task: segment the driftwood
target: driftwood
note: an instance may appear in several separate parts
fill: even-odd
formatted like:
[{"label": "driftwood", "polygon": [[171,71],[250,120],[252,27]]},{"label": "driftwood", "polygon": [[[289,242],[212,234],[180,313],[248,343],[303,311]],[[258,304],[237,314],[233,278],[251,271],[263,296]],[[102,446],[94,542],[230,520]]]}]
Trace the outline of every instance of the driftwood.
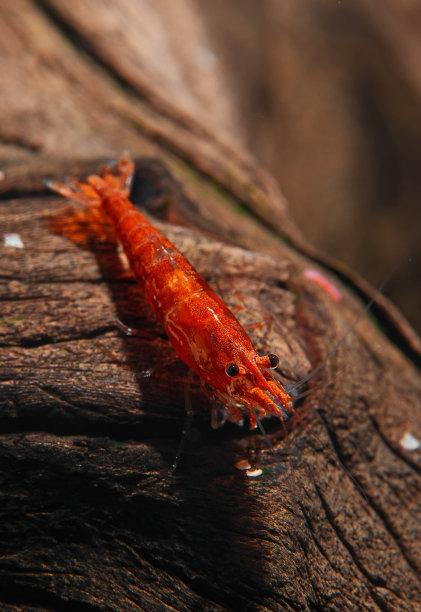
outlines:
[{"label": "driftwood", "polygon": [[[119,94],[120,111],[110,124],[105,155],[116,149],[118,133],[138,155],[133,197],[235,309],[262,351],[276,352],[281,358],[280,371],[284,381],[297,381],[330,356],[324,368],[307,385],[308,394],[297,406],[298,418],[284,428],[278,420],[265,422],[273,453],[259,433],[229,425],[215,431],[209,427],[209,402],[192,382],[191,397],[196,416],[177,472],[171,473],[185,418],[186,367],[179,361],[127,269],[127,264],[106,225],[93,236],[85,226],[76,234],[77,207],[45,191],[41,180],[48,176],[84,175],[98,167],[102,136],[95,141],[99,125],[107,118],[112,85],[99,75],[93,84],[87,65],[72,74],[74,89],[100,88],[90,127],[92,148],[69,159],[52,159],[18,144],[19,121],[5,126],[14,134],[15,160],[2,164],[0,233],[18,233],[25,248],[1,246],[1,338],[0,403],[1,517],[0,598],[2,609],[141,610],[312,610],[415,610],[420,600],[420,455],[404,447],[405,434],[419,432],[421,384],[416,367],[420,358],[419,341],[402,318],[383,298],[373,311],[376,321],[364,316],[331,356],[331,352],[364,309],[358,297],[368,289],[356,276],[324,267],[323,273],[342,294],[338,302],[304,274],[327,260],[306,245],[273,181],[240,150],[212,139],[201,127],[153,104],[148,110]],[[19,22],[18,8],[10,7],[9,23],[45,22],[29,2]],[[139,331],[136,336],[123,337],[111,320],[116,317]],[[49,62],[65,62],[71,52],[57,44]],[[128,110],[143,129],[142,134],[125,124]],[[39,133],[41,153],[48,152],[48,128]],[[41,75],[46,64],[41,53],[36,68]],[[239,470],[239,461],[247,459],[252,469]],[[47,123],[55,115],[47,106]]]}]

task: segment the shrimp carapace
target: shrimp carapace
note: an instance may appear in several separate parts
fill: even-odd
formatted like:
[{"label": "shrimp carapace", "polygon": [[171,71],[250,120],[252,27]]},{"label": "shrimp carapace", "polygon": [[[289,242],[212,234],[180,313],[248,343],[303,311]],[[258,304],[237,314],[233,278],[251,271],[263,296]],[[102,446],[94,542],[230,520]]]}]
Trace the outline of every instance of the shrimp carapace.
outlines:
[{"label": "shrimp carapace", "polygon": [[115,165],[103,167],[99,176],[90,175],[84,183],[73,179],[64,184],[53,181],[47,183],[49,187],[64,196],[80,200],[87,205],[101,208],[111,219],[137,282],[167,334],[172,345],[179,356],[201,379],[203,388],[224,404],[223,419],[241,423],[244,411],[248,416],[251,428],[256,428],[257,420],[269,415],[277,415],[283,422],[285,415],[293,412],[292,399],[271,372],[280,362],[274,354],[260,356],[245,330],[225,304],[171,242],[155,228],[148,221],[129,200],[129,186],[133,170],[133,163],[128,155],[123,155]]}]

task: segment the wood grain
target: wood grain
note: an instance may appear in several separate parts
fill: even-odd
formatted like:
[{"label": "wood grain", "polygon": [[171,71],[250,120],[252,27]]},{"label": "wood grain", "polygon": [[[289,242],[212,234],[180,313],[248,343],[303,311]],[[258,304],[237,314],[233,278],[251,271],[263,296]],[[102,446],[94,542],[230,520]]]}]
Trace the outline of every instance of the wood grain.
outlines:
[{"label": "wood grain", "polygon": [[[209,402],[193,384],[192,399],[197,415],[178,470],[170,473],[183,426],[186,373],[127,270],[126,263],[106,224],[95,234],[83,226],[76,237],[77,206],[58,199],[43,188],[43,177],[84,176],[128,145],[137,157],[133,198],[238,312],[244,324],[265,323],[251,331],[260,349],[280,354],[283,380],[297,380],[324,360],[362,311],[358,278],[321,269],[343,295],[339,304],[303,274],[319,266],[288,214],[287,206],[276,185],[238,145],[221,143],[192,116],[184,123],[176,112],[116,86],[98,65],[69,43],[45,6],[59,11],[60,3],[31,3],[20,0],[1,14],[3,29],[15,46],[5,62],[10,79],[16,70],[15,88],[21,76],[34,108],[25,123],[29,101],[15,94],[3,107],[1,160],[6,179],[0,183],[0,234],[19,233],[25,248],[0,247],[0,404],[1,515],[0,602],[4,610],[198,610],[415,610],[420,594],[420,455],[401,448],[402,435],[419,431],[421,384],[416,366],[417,338],[385,302],[377,308],[392,325],[389,339],[365,316],[309,385],[286,436],[279,421],[264,423],[276,452],[271,452],[259,433],[229,425],[214,432],[209,425]],[[139,331],[135,337],[124,338],[111,322],[116,316]],[[263,473],[251,477],[235,465],[243,458]],[[71,107],[78,120],[62,127]],[[87,33],[69,18],[69,25],[85,38]],[[50,103],[46,96],[55,80],[57,88]]]}]

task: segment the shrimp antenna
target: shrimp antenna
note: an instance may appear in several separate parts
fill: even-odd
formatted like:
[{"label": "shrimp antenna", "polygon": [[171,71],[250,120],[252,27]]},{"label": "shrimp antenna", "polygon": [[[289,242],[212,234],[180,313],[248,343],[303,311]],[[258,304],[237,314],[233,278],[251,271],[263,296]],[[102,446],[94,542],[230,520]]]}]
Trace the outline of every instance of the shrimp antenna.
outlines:
[{"label": "shrimp antenna", "polygon": [[268,447],[271,451],[271,452],[275,453],[276,451],[273,446],[264,428],[260,418],[257,413],[254,407],[250,405],[250,408],[255,418],[256,422],[263,437]]},{"label": "shrimp antenna", "polygon": [[329,361],[337,352],[340,347],[349,335],[355,328],[359,322],[363,319],[386,287],[390,282],[402,265],[404,261],[408,259],[415,243],[421,235],[418,231],[403,254],[384,278],[369,301],[365,306],[363,310],[356,318],[333,348],[328,352],[325,358],[311,373],[295,383],[291,384],[286,384],[284,387],[285,391],[295,400],[299,399],[304,396],[298,394],[300,387],[314,378],[326,365]]},{"label": "shrimp antenna", "polygon": [[193,376],[193,372],[189,369],[188,378],[185,384],[184,393],[186,416],[184,423],[180,440],[174,461],[171,467],[171,472],[173,475],[178,466],[185,447],[186,441],[192,424],[194,413],[191,402],[191,383]]}]

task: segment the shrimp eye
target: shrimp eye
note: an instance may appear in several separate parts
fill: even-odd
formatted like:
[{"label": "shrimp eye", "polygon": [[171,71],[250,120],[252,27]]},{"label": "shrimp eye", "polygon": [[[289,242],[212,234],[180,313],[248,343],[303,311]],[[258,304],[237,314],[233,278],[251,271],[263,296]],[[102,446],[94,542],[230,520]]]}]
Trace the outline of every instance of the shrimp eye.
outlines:
[{"label": "shrimp eye", "polygon": [[273,354],[268,354],[267,356],[269,360],[271,369],[272,368],[276,368],[277,367],[279,363],[279,359],[277,355]]},{"label": "shrimp eye", "polygon": [[234,377],[238,375],[239,373],[239,369],[238,365],[234,363],[231,363],[227,365],[225,369],[226,373],[229,377]]}]

